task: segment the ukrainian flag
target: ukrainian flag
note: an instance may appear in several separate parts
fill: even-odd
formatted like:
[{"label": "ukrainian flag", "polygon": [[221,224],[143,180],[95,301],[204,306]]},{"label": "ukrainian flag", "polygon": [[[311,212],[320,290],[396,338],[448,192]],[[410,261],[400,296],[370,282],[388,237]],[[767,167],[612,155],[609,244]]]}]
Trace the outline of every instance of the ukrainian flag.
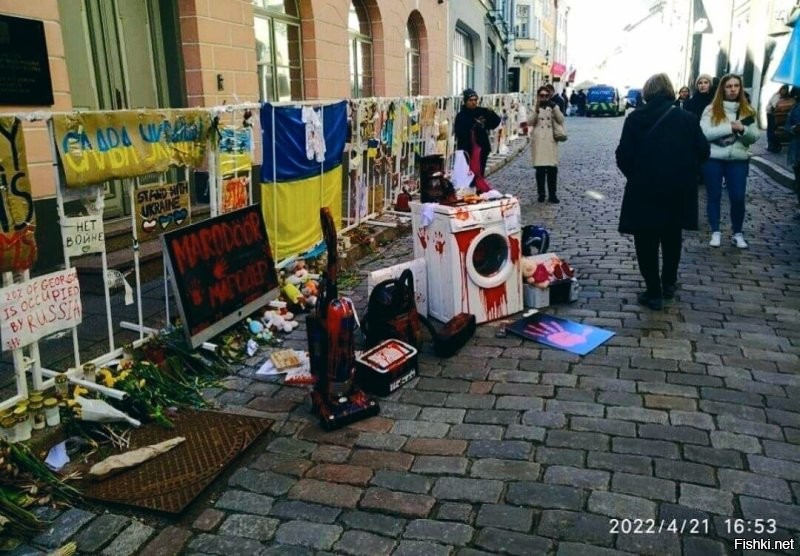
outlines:
[{"label": "ukrainian flag", "polygon": [[263,151],[261,173],[261,189],[262,209],[276,261],[298,254],[311,248],[323,238],[319,224],[320,207],[330,207],[335,222],[341,223],[342,199],[342,161],[348,126],[346,100],[321,107],[276,106],[269,103],[263,104],[260,113]]}]

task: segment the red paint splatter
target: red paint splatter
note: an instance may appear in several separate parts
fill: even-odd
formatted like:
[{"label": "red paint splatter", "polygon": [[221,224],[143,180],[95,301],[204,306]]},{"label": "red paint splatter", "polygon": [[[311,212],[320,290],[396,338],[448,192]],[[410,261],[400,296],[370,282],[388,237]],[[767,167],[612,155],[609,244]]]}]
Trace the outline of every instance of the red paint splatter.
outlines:
[{"label": "red paint splatter", "polygon": [[507,298],[506,285],[504,283],[497,286],[488,288],[481,288],[481,296],[488,321],[494,320],[506,316]]},{"label": "red paint splatter", "polygon": [[515,264],[519,261],[520,257],[520,240],[513,237],[509,237],[510,247],[510,254],[511,262]]},{"label": "red paint splatter", "polygon": [[436,231],[434,235],[435,240],[434,245],[436,252],[441,256],[443,255],[445,244],[444,237],[440,231]]},{"label": "red paint splatter", "polygon": [[427,250],[427,241],[428,237],[426,232],[425,229],[421,229],[417,231],[417,236],[419,240],[423,250]]},{"label": "red paint splatter", "polygon": [[481,229],[473,229],[453,233],[458,245],[460,256],[460,261],[462,277],[461,283],[462,311],[470,313],[468,290],[468,278],[466,262],[466,257],[468,249],[472,242],[480,233]]}]

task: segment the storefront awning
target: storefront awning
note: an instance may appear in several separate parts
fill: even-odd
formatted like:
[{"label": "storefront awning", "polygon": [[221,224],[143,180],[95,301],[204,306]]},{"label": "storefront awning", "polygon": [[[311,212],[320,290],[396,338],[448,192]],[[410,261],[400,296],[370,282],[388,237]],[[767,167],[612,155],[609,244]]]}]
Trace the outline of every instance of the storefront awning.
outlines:
[{"label": "storefront awning", "polygon": [[559,77],[563,75],[567,69],[565,65],[557,62],[554,62],[551,67],[551,75],[554,77]]}]

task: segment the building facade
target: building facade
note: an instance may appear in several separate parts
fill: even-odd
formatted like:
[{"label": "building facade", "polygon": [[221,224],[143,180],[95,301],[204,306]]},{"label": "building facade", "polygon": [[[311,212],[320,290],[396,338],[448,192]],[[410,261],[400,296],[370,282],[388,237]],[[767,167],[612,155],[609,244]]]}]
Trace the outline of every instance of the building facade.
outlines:
[{"label": "building facade", "polygon": [[[0,15],[43,21],[54,102],[49,106],[15,106],[0,99],[1,113],[211,106],[261,101],[301,101],[375,96],[448,95],[451,89],[449,75],[450,38],[447,3],[442,0],[38,0],[34,2],[0,0]],[[50,268],[61,260],[60,234],[57,223],[52,157],[46,125],[37,122],[24,124],[30,177],[39,225],[37,232],[40,248],[38,268]],[[131,211],[120,182],[108,182],[106,186],[106,217],[123,217]],[[484,58],[476,61],[483,68]]]}]

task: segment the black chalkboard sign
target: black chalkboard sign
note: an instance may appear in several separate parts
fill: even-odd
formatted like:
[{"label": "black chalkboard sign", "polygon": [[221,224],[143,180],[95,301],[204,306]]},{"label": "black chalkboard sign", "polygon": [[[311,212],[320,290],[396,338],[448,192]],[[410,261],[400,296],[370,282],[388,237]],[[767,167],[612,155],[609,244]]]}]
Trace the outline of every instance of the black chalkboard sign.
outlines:
[{"label": "black chalkboard sign", "polygon": [[19,105],[52,106],[54,102],[46,41],[43,22],[38,20],[34,20],[4,15],[0,15],[0,105]]},{"label": "black chalkboard sign", "polygon": [[278,286],[277,274],[262,214],[258,205],[250,206],[163,234],[161,238],[187,339],[192,346],[196,347],[266,304],[270,296]]}]

